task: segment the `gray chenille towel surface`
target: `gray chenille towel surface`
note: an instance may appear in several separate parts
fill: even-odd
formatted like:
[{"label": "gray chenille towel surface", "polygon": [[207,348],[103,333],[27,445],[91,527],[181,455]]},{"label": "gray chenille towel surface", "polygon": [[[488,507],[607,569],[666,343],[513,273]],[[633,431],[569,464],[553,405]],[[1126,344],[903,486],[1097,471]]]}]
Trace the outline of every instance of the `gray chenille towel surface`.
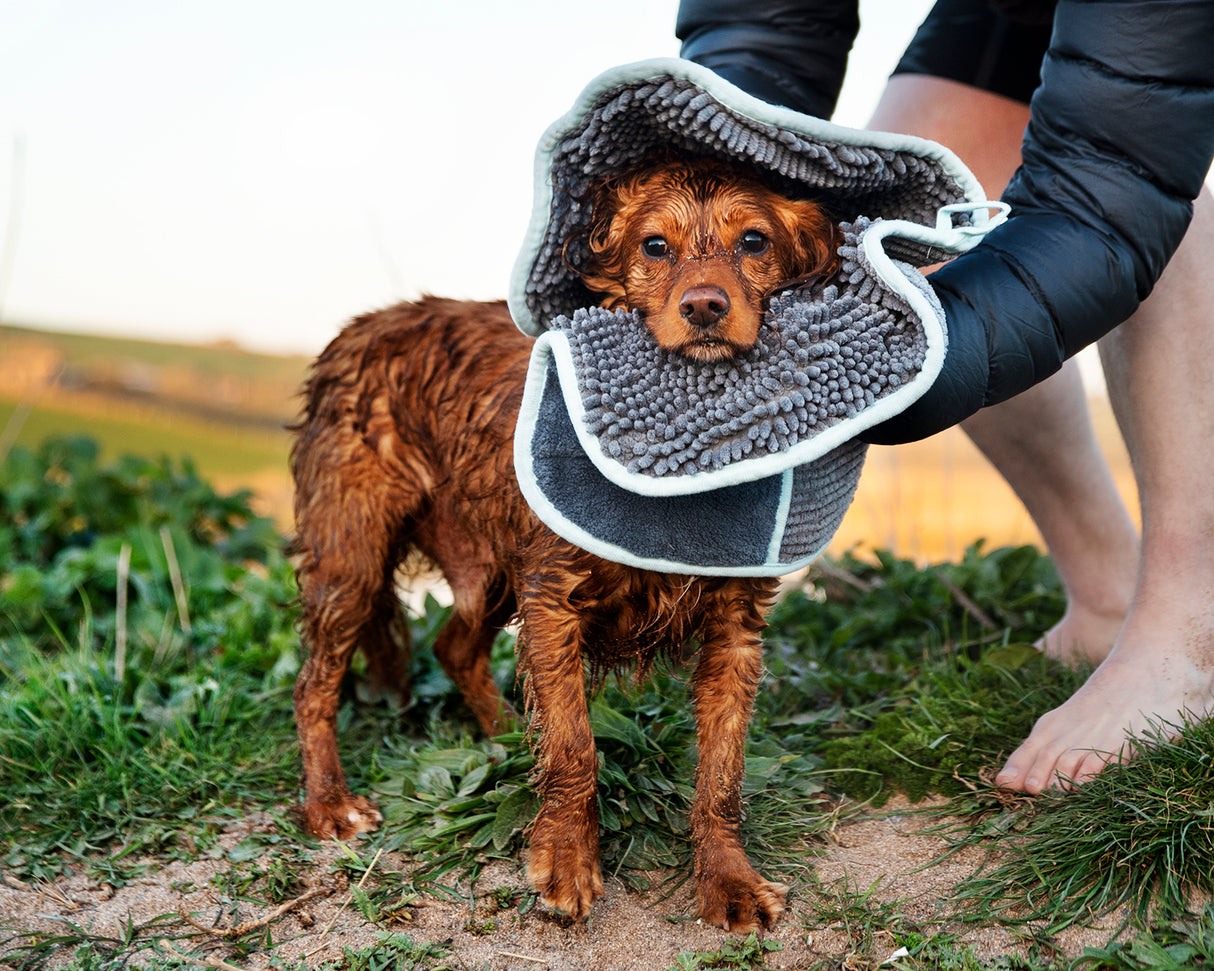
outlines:
[{"label": "gray chenille towel surface", "polygon": [[[700,66],[681,60],[658,60],[615,68],[590,83],[570,113],[549,128],[537,151],[535,212],[512,278],[510,308],[520,329],[536,337],[515,440],[515,465],[522,491],[537,515],[559,535],[607,559],[656,570],[734,575],[778,575],[800,568],[820,554],[837,529],[857,487],[866,449],[856,434],[899,412],[924,392],[941,367],[948,335],[943,313],[918,268],[969,248],[1005,216],[956,157],[939,145],[907,136],[852,130],[757,101]],[[772,297],[756,347],[727,362],[703,363],[660,349],[637,313],[600,309],[568,261],[563,247],[590,223],[589,188],[594,180],[634,167],[654,152],[672,150],[752,164],[787,194],[812,197],[843,222],[842,269],[836,279]]]}]

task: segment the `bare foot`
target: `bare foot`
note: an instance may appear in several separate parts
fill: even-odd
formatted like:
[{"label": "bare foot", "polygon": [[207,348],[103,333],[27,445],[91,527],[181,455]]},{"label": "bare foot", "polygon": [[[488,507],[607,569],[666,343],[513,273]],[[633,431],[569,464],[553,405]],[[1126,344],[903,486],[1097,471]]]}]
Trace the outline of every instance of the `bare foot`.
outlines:
[{"label": "bare foot", "polygon": [[1108,549],[1102,552],[1085,549],[1083,557],[1072,553],[1065,565],[1054,555],[1055,564],[1063,581],[1067,604],[1063,617],[1041,637],[1035,646],[1046,655],[1070,666],[1098,665],[1109,655],[1134,602],[1139,559],[1139,548],[1137,535],[1131,526],[1107,541]]},{"label": "bare foot", "polygon": [[1141,603],[1131,612],[1114,647],[1084,685],[1066,703],[1040,717],[1029,737],[1011,756],[995,781],[1002,787],[1036,794],[1050,787],[1065,789],[1096,776],[1110,761],[1121,761],[1133,755],[1129,736],[1140,736],[1152,723],[1163,730],[1186,716],[1204,717],[1214,711],[1214,610],[1207,591],[1193,598],[1169,597],[1162,602]]}]

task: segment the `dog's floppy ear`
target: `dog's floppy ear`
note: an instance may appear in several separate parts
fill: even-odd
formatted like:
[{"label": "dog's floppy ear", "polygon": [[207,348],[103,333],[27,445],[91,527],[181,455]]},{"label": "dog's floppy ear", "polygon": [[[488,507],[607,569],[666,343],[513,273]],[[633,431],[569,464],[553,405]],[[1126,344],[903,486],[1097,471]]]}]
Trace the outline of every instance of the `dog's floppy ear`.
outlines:
[{"label": "dog's floppy ear", "polygon": [[596,184],[590,194],[592,217],[589,227],[567,240],[564,245],[564,261],[579,274],[585,286],[593,292],[609,298],[608,309],[615,309],[623,304],[626,295],[624,281],[625,220],[620,219],[622,180],[608,178]]},{"label": "dog's floppy ear", "polygon": [[828,279],[837,273],[840,262],[838,251],[842,238],[837,226],[820,205],[809,201],[789,201],[781,216],[792,221],[793,258],[789,276],[798,279]]}]

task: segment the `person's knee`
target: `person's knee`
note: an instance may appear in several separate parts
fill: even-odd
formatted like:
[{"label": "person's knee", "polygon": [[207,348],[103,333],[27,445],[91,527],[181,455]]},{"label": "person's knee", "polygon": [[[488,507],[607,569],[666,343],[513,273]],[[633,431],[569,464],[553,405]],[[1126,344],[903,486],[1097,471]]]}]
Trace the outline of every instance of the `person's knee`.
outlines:
[{"label": "person's knee", "polygon": [[936,141],[956,153],[975,175],[992,198],[999,195],[1020,163],[1020,148],[1024,130],[1029,118],[1029,107],[1017,101],[951,80],[923,75],[900,74],[891,77],[868,124],[869,129],[901,132]]}]

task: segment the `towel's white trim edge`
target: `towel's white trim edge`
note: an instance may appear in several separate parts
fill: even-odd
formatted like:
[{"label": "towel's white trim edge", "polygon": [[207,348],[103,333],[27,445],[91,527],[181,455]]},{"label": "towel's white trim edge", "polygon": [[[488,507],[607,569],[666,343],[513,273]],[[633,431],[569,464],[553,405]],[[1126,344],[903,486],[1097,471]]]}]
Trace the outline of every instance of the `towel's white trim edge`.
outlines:
[{"label": "towel's white trim edge", "polygon": [[779,561],[779,554],[782,546],[793,495],[795,468],[789,468],[783,473],[781,487],[781,494],[767,553],[767,563],[776,565]]},{"label": "towel's white trim edge", "polygon": [[[755,120],[821,139],[828,138],[844,144],[900,151],[910,151],[938,161],[945,172],[958,182],[969,202],[980,203],[986,197],[978,180],[952,151],[936,142],[906,134],[849,128],[756,99],[705,67],[682,58],[656,58],[617,66],[600,74],[585,87],[570,110],[547,128],[538,142],[533,173],[533,207],[530,222],[510,276],[508,307],[518,328],[533,337],[545,332],[547,324],[534,320],[526,301],[526,286],[535,257],[547,231],[552,199],[550,168],[552,156],[564,137],[581,123],[606,91],[632,83],[670,75],[695,83],[727,107]],[[976,209],[973,216],[976,229],[983,227],[985,211]]]},{"label": "towel's white trim edge", "polygon": [[682,562],[672,559],[644,557],[595,536],[563,515],[539,488],[531,461],[529,442],[517,436],[514,445],[514,462],[520,490],[534,513],[548,528],[567,541],[601,558],[636,568],[676,574],[751,577],[779,577],[800,570],[820,557],[829,545],[829,541],[813,553],[786,563],[772,562],[748,566],[709,566]]}]

